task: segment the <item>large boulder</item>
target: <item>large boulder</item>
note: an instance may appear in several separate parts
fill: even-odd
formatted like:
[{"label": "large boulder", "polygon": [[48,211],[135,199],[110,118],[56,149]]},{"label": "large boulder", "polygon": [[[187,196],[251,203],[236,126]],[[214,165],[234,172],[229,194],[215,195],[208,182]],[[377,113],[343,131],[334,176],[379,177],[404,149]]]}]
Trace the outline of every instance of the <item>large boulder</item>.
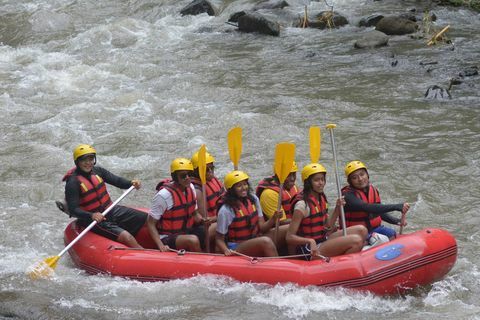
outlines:
[{"label": "large boulder", "polygon": [[418,27],[417,23],[403,17],[397,16],[388,16],[381,19],[376,25],[375,29],[388,35],[402,35],[414,33],[417,31]]},{"label": "large boulder", "polygon": [[255,32],[263,34],[275,36],[279,36],[280,32],[280,25],[276,21],[272,21],[268,19],[264,16],[258,13],[247,13],[238,18],[238,29],[243,32],[252,33],[250,32]]}]

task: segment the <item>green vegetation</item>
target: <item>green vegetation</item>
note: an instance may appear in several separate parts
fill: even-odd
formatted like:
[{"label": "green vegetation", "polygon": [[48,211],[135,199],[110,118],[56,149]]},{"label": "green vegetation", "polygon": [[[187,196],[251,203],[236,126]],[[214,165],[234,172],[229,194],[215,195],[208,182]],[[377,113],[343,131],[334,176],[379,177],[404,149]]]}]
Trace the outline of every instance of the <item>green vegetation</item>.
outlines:
[{"label": "green vegetation", "polygon": [[449,5],[458,7],[461,6],[470,8],[476,11],[480,11],[480,0],[440,0],[437,2],[441,5]]}]

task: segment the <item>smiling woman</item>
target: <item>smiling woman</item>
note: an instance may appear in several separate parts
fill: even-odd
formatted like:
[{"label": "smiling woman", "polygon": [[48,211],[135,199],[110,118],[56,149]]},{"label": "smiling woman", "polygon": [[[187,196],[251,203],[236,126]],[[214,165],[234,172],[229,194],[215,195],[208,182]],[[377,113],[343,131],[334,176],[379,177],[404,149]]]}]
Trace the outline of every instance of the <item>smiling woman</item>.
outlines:
[{"label": "smiling woman", "polygon": [[407,203],[389,205],[381,204],[379,193],[376,187],[370,184],[369,176],[366,165],[360,161],[356,160],[348,163],[345,168],[345,175],[349,185],[343,188],[342,192],[346,202],[345,211],[346,226],[362,225],[368,228],[369,234],[376,233],[382,234],[391,239],[396,238],[396,233],[394,229],[381,225],[382,220],[396,225],[400,225],[404,219],[400,219],[390,216],[387,212],[394,211],[401,211],[404,216],[411,206]]}]

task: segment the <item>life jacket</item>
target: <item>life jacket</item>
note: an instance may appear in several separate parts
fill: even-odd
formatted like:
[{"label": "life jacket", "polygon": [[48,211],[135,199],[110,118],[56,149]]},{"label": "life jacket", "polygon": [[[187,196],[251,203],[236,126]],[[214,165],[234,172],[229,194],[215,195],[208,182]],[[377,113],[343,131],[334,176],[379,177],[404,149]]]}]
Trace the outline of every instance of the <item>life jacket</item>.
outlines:
[{"label": "life jacket", "polygon": [[[258,224],[258,213],[256,207],[248,197],[246,200],[246,204],[242,201],[237,201],[237,207],[233,208],[235,216],[228,228],[227,239],[230,242],[240,242],[248,240],[256,237],[259,231]],[[219,204],[223,203],[223,201],[219,201]]]},{"label": "life jacket", "polygon": [[[284,211],[286,215],[287,219],[291,219],[293,214],[292,199],[300,192],[295,184],[290,190],[282,189],[282,197],[281,204]],[[266,178],[260,181],[256,189],[256,194],[259,199],[262,193],[266,189],[270,189],[278,193],[280,192],[280,186],[276,179],[272,176],[273,177]]]},{"label": "life jacket", "polygon": [[156,186],[156,188],[155,188],[157,192],[161,190],[164,185],[170,183],[174,181],[170,178],[166,178],[161,180],[160,180]]},{"label": "life jacket", "polygon": [[92,172],[89,179],[81,175],[75,173],[76,168],[71,168],[65,175],[62,180],[65,181],[71,177],[76,178],[79,183],[80,187],[80,200],[79,207],[83,210],[90,212],[102,212],[109,207],[112,202],[106,187],[104,180],[98,175]]},{"label": "life jacket", "polygon": [[[350,211],[346,211],[345,214],[346,226],[349,227],[355,225],[362,225],[366,227],[370,231],[375,228],[381,225],[382,220],[381,216],[377,215],[373,216],[367,212],[357,211],[354,212]],[[361,190],[354,188],[350,186],[347,186],[342,189],[342,194],[353,192],[356,197],[360,199],[364,202],[369,204],[382,203],[377,188],[370,184],[368,188],[368,194],[367,194]]]},{"label": "life jacket", "polygon": [[[225,189],[220,181],[214,176],[209,182],[207,179],[205,187],[206,197],[207,204],[206,202],[207,213],[208,217],[215,217],[217,214],[217,208],[218,210],[217,204],[218,200],[226,193]],[[195,188],[201,191],[202,189],[202,185],[201,180],[195,177],[191,177],[191,181]]]},{"label": "life jacket", "polygon": [[173,206],[165,211],[157,223],[157,228],[161,234],[184,234],[194,225],[194,215],[196,203],[196,196],[190,187],[187,187],[184,192],[175,182],[166,182],[169,180],[165,180],[160,186],[157,185],[159,189],[167,189],[171,194],[173,198]]},{"label": "life jacket", "polygon": [[[325,224],[327,223],[328,215],[328,203],[325,194],[321,192],[320,197],[320,201],[312,194],[309,195],[306,202],[308,206],[310,211],[310,215],[308,217],[304,217],[302,220],[298,230],[298,235],[303,237],[308,238],[314,239],[317,243],[322,242],[326,240],[326,235]],[[292,203],[293,208],[297,202],[304,199],[304,195],[303,191],[297,195]]]}]

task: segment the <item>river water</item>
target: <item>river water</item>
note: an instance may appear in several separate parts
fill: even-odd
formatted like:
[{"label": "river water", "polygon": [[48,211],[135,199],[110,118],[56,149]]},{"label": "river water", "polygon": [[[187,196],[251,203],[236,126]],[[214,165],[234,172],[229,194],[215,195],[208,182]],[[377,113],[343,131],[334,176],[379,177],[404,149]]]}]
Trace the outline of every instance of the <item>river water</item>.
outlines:
[{"label": "river water", "polygon": [[[178,12],[190,1],[2,0],[0,6],[2,41],[0,48],[0,109],[1,113],[0,166],[0,319],[299,319],[377,319],[480,319],[480,259],[478,254],[480,193],[480,116],[479,77],[466,77],[464,82],[451,88],[452,100],[425,100],[424,93],[431,84],[447,87],[450,79],[480,60],[480,15],[462,9],[434,8],[437,29],[450,23],[449,37],[454,45],[425,46],[425,41],[403,36],[391,37],[388,47],[371,50],[354,50],[353,42],[368,30],[354,26],[361,17],[376,13],[402,13],[416,5],[420,10],[425,3],[413,1],[330,1],[352,24],[337,30],[282,28],[280,37],[238,33],[224,21],[234,12],[253,6],[256,1],[236,0],[218,17],[203,15],[181,17]],[[271,286],[239,283],[230,279],[206,276],[162,283],[143,283],[105,276],[91,276],[74,266],[68,255],[62,257],[52,280],[30,281],[24,274],[28,266],[63,250],[63,230],[70,219],[55,208],[54,201],[63,197],[62,175],[73,165],[72,150],[79,143],[92,143],[98,151],[98,163],[117,174],[142,180],[144,187],[124,200],[125,204],[149,207],[157,180],[167,176],[171,159],[181,156],[188,157],[204,142],[217,160],[217,175],[221,177],[232,168],[225,139],[229,129],[237,125],[243,127],[243,151],[239,167],[248,172],[254,183],[271,172],[275,144],[285,140],[297,144],[296,160],[301,167],[309,162],[308,130],[313,124],[324,128],[327,123],[336,123],[335,137],[340,167],[351,159],[362,159],[368,166],[372,182],[379,187],[384,202],[412,201],[406,232],[428,227],[442,227],[453,233],[459,244],[458,262],[445,279],[405,296],[384,298],[340,289],[303,288],[292,285]],[[329,170],[326,193],[332,199],[336,193],[331,146],[326,129],[322,130],[321,161]],[[310,9],[326,9],[324,2],[311,3]],[[303,1],[289,1],[301,14]],[[122,192],[110,187],[113,199]]]}]

